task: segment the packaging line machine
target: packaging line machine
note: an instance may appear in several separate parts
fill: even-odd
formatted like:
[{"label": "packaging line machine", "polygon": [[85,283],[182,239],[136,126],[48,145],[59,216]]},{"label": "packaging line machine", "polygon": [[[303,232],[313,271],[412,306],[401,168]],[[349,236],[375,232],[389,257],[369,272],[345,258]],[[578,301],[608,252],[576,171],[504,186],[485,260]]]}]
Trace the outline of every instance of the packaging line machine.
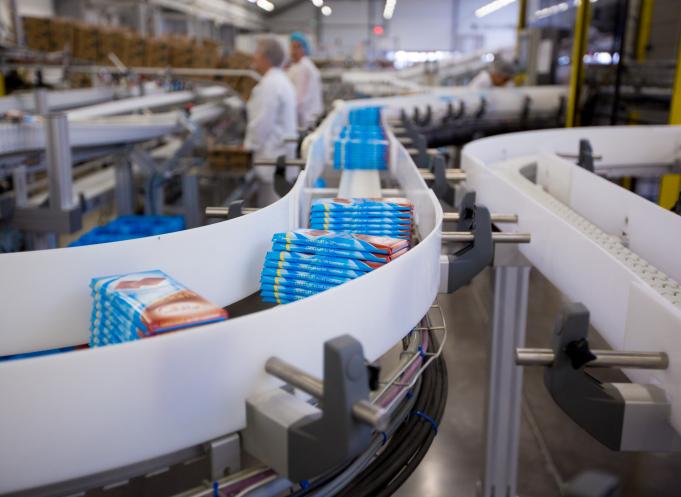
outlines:
[{"label": "packaging line machine", "polygon": [[[477,140],[464,148],[462,170],[450,170],[429,150],[427,163],[416,163],[402,113],[431,107],[431,116],[447,115],[455,105],[470,110],[483,100],[490,116],[524,112],[531,96],[533,113],[554,113],[561,107],[562,88],[505,91],[451,90],[422,95],[340,103],[303,145],[306,166],[289,192],[271,205],[226,221],[162,236],[94,246],[0,255],[0,356],[77,345],[87,342],[90,299],[88,281],[95,276],[159,268],[218,305],[229,306],[252,296],[259,288],[259,273],[273,233],[306,226],[311,199],[321,196],[406,196],[414,205],[417,242],[405,255],[360,278],[295,303],[268,308],[200,328],[126,344],[0,363],[0,387],[7,401],[0,404],[0,494],[67,495],[95,487],[114,486],[140,475],[151,475],[175,463],[208,454],[215,488],[194,489],[193,496],[256,491],[270,496],[290,488],[298,495],[371,495],[372,464],[394,463],[411,452],[386,450],[411,436],[424,438],[413,460],[423,457],[444,409],[441,382],[446,369],[439,356],[446,336],[433,303],[439,292],[454,292],[490,264],[495,274],[490,381],[483,495],[515,494],[522,371],[515,363],[547,367],[547,386],[561,407],[596,438],[615,450],[678,450],[679,413],[677,361],[680,289],[673,249],[652,241],[679,230],[679,219],[564,158],[576,154],[580,139],[589,138],[597,170],[679,163],[681,135],[674,127],[556,130],[519,133]],[[330,166],[332,143],[352,107],[383,106],[383,122],[390,145],[389,171],[333,170]],[[567,331],[553,350],[515,350],[523,348],[529,267],[535,266],[570,298],[584,305],[568,307],[558,329]],[[634,383],[623,385],[596,384],[583,373],[584,364],[623,367]],[[589,350],[585,324],[590,320],[618,353]],[[423,424],[408,425],[411,435],[400,433],[407,415],[416,409]],[[241,470],[242,449],[266,465]],[[382,364],[381,380],[377,386],[364,362]],[[453,203],[459,196],[457,212],[443,212],[441,201]],[[594,391],[606,395],[607,403],[588,403]],[[406,460],[403,472],[388,475],[398,483],[409,474]],[[443,223],[456,223],[456,231],[443,231]],[[385,455],[375,457],[387,440]],[[587,197],[603,203],[585,203]]]},{"label": "packaging line machine", "polygon": [[[45,233],[72,233],[81,227],[80,215],[103,194],[114,192],[118,214],[130,214],[133,210],[133,186],[135,171],[147,178],[148,197],[156,203],[145,207],[150,213],[159,212],[163,193],[155,177],[177,174],[177,162],[199,144],[203,127],[223,117],[227,108],[229,90],[221,86],[200,86],[191,91],[164,92],[159,86],[146,84],[145,95],[123,98],[60,112],[53,112],[58,98],[65,96],[65,101],[59,100],[61,106],[72,106],[76,95],[81,95],[85,90],[52,92],[37,90],[33,95],[37,116],[29,121],[0,123],[0,165],[4,176],[11,176],[14,187],[13,196],[5,194],[2,199],[1,217],[11,220],[13,226],[28,232]],[[43,208],[48,196],[46,187],[42,193],[33,191],[36,184],[29,182],[30,174],[45,171],[50,193],[50,211]],[[146,144],[157,141],[171,141],[176,136],[176,143],[160,156],[162,149],[151,150]],[[190,221],[199,217],[194,212],[201,207],[195,202],[185,208]],[[54,246],[54,242],[42,242],[43,236],[33,237],[35,247]],[[197,180],[184,182],[188,188],[198,188]],[[102,169],[96,165],[107,161],[115,166]],[[94,165],[94,172],[85,174],[89,163]],[[101,97],[102,89],[87,90]],[[30,108],[26,102],[9,99],[14,104],[23,102],[25,108]],[[193,200],[198,194],[186,195],[187,200]],[[116,95],[111,88],[106,94]]]}]

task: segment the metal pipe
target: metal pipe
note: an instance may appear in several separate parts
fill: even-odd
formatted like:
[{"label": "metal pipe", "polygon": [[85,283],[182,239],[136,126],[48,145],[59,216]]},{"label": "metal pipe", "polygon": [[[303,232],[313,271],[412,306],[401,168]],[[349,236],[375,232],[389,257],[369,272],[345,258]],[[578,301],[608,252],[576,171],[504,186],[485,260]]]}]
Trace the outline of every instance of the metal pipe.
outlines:
[{"label": "metal pipe", "polygon": [[[446,180],[451,181],[462,181],[466,179],[466,174],[463,170],[459,169],[445,169],[445,176]],[[431,181],[435,180],[435,176],[431,171],[425,170],[421,170],[420,172],[422,176],[425,181]]]},{"label": "metal pipe", "polygon": [[398,139],[403,146],[406,146],[411,145],[414,143],[412,139],[408,137],[400,137]]},{"label": "metal pipe", "polygon": [[[531,239],[531,235],[528,233],[517,233],[495,232],[492,235],[492,239],[494,243],[530,243]],[[474,241],[474,234],[469,231],[463,231],[459,232],[443,232],[441,237],[443,242],[470,242]]]},{"label": "metal pipe", "polygon": [[[669,359],[667,354],[663,352],[630,352],[606,350],[593,350],[591,351],[596,357],[596,359],[586,364],[586,367],[597,367],[602,368],[607,367],[626,368],[649,369],[667,369],[669,365]],[[552,366],[555,356],[553,350],[549,349],[535,348],[518,348],[516,351],[516,364],[522,366]]]},{"label": "metal pipe", "polygon": [[[267,158],[265,159],[258,159],[253,161],[253,166],[273,166],[277,164],[277,158]],[[305,166],[306,161],[302,159],[285,159],[285,165],[290,166]]]},{"label": "metal pipe", "polygon": [[[206,207],[205,212],[206,217],[215,218],[227,218],[229,213],[229,207],[214,206]],[[244,214],[252,213],[258,210],[257,208],[242,207],[241,211]]]},{"label": "metal pipe", "polygon": [[[287,363],[279,358],[271,357],[266,361],[265,368],[266,372],[307,393],[319,399],[323,399],[323,382],[294,366]],[[361,400],[353,405],[352,410],[353,416],[358,420],[368,424],[378,430],[384,430],[387,426],[390,416],[388,411],[378,406],[372,404],[367,400]]]},{"label": "metal pipe", "polygon": [[[491,221],[498,223],[518,223],[518,214],[491,213]],[[461,215],[457,212],[447,212],[443,214],[443,221],[459,221]]]}]

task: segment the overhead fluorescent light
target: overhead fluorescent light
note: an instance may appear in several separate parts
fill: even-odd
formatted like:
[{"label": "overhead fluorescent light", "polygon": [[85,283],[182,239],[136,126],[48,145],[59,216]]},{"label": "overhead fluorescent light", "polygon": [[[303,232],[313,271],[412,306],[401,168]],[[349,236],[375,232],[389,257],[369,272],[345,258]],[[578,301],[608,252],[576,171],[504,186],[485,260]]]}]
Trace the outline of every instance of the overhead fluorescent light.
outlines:
[{"label": "overhead fluorescent light", "polygon": [[386,0],[384,9],[383,13],[383,17],[386,19],[391,19],[393,16],[396,5],[396,0]]},{"label": "overhead fluorescent light", "polygon": [[325,16],[329,16],[332,14],[332,10],[330,6],[326,5],[323,5],[325,6],[321,7],[321,13]]},{"label": "overhead fluorescent light", "polygon": [[274,4],[268,0],[256,0],[256,5],[262,9],[268,12],[270,12],[274,10]]},{"label": "overhead fluorescent light", "polygon": [[313,5],[316,7],[322,7],[324,4],[324,0],[312,0]]},{"label": "overhead fluorescent light", "polygon": [[505,7],[515,2],[517,0],[495,0],[475,10],[475,16],[479,18],[484,17]]},{"label": "overhead fluorescent light", "polygon": [[567,11],[569,8],[568,2],[561,2],[561,3],[540,9],[535,11],[534,15],[535,19],[541,19],[552,16],[559,13]]}]

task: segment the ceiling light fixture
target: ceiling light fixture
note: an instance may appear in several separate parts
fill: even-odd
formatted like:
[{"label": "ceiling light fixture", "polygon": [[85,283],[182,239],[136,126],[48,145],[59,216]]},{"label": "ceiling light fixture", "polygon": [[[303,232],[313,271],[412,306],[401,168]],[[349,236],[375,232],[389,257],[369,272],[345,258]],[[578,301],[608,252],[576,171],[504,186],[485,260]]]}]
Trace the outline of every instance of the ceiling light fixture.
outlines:
[{"label": "ceiling light fixture", "polygon": [[517,0],[495,0],[475,10],[475,16],[479,18],[484,17],[505,7],[515,2]]},{"label": "ceiling light fixture", "polygon": [[272,12],[274,9],[274,4],[268,0],[256,0],[256,5],[262,9],[268,12]]},{"label": "ceiling light fixture", "polygon": [[329,16],[332,14],[332,10],[330,6],[326,5],[323,5],[325,6],[321,7],[321,13],[325,16]]},{"label": "ceiling light fixture", "polygon": [[388,20],[392,18],[394,14],[395,9],[397,0],[386,0],[384,9],[383,13],[383,17]]},{"label": "ceiling light fixture", "polygon": [[324,4],[324,0],[312,0],[312,4],[316,7],[322,7]]}]

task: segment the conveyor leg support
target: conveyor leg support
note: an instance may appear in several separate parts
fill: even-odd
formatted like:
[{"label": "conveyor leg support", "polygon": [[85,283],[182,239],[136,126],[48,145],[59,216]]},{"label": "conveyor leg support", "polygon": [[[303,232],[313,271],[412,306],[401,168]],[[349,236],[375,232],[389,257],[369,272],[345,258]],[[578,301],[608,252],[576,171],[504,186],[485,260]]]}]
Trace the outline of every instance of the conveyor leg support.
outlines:
[{"label": "conveyor leg support", "polygon": [[516,496],[517,473],[523,375],[522,368],[515,365],[515,347],[525,342],[528,289],[530,266],[514,247],[509,247],[509,252],[514,252],[510,260],[505,258],[503,253],[494,263],[494,301],[490,348],[489,382],[486,409],[485,448],[485,461],[482,485],[482,497]]}]

